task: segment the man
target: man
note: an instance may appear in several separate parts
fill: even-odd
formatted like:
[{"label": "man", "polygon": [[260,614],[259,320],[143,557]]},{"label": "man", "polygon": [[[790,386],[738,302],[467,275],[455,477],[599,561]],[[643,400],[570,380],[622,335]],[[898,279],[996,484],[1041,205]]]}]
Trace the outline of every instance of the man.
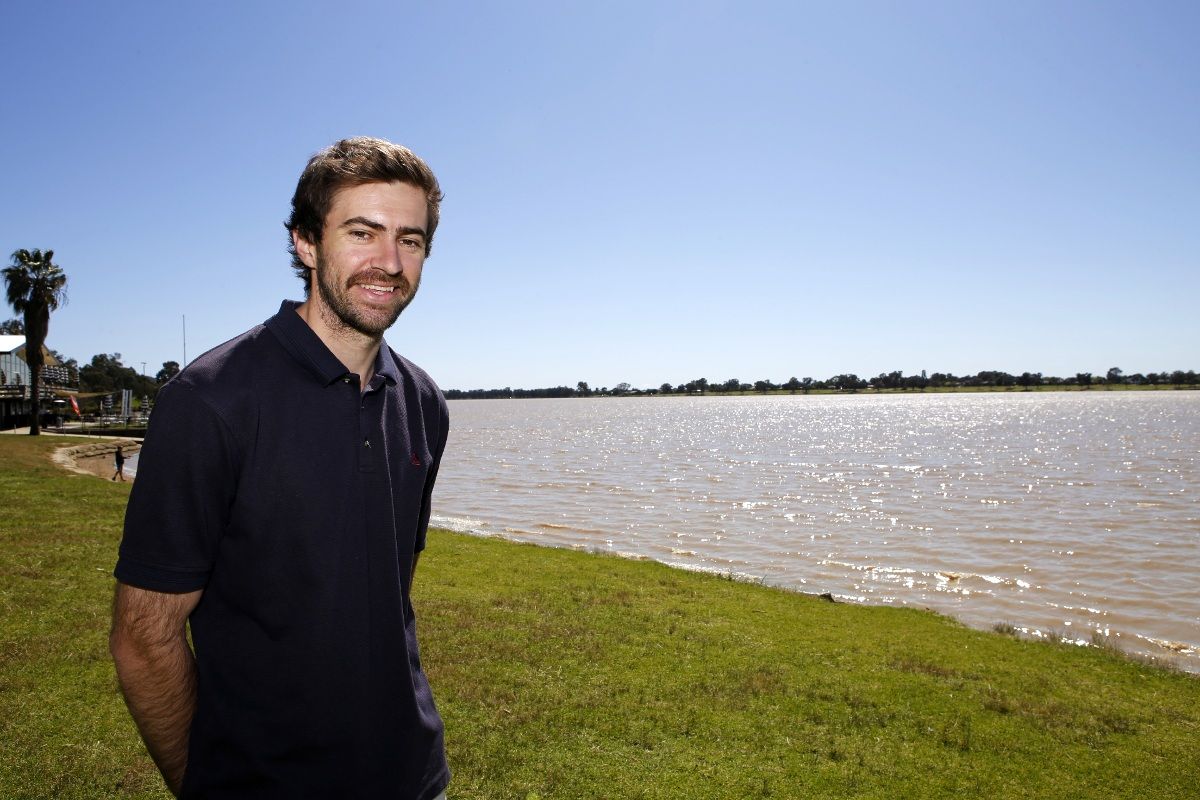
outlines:
[{"label": "man", "polygon": [[410,589],[427,528],[432,489],[447,437],[448,413],[442,394],[426,374],[383,344],[382,337],[416,293],[439,217],[440,187],[426,164],[405,148],[374,138],[340,140],[311,159],[298,184],[289,221],[293,266],[306,285],[305,303],[285,302],[273,318],[198,358],[160,391],[128,506],[119,558],[111,647],[126,702],[150,753],[173,794],[199,798],[441,798],[449,779],[442,728],[419,658]]},{"label": "man", "polygon": [[114,455],[115,472],[111,479],[113,481],[117,481],[118,479],[123,482],[125,481],[123,470],[125,459],[122,448],[121,446],[117,446]]}]

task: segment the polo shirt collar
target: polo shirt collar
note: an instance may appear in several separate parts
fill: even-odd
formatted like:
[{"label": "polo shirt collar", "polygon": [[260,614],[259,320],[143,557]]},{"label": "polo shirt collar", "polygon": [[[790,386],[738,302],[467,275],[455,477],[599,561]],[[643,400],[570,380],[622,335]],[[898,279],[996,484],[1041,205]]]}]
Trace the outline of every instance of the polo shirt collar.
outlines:
[{"label": "polo shirt collar", "polygon": [[[347,369],[296,311],[301,304],[297,301],[283,300],[278,313],[265,322],[265,326],[274,334],[289,353],[309,370],[324,386],[341,379],[349,373]],[[382,342],[375,363],[375,375],[383,377],[394,385],[399,381],[399,373],[386,342]]]},{"label": "polo shirt collar", "polygon": [[380,347],[376,357],[374,368],[374,372],[376,376],[383,376],[390,384],[394,385],[400,382],[400,374],[395,360],[392,356],[390,349],[386,342],[381,340]]}]

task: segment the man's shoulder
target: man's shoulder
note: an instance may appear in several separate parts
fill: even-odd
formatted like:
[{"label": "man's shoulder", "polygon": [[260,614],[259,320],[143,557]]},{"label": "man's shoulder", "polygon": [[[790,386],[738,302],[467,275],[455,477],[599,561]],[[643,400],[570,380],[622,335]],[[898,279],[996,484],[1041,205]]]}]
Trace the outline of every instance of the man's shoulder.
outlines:
[{"label": "man's shoulder", "polygon": [[273,344],[264,324],[259,324],[245,332],[209,350],[189,363],[168,385],[175,384],[174,388],[186,387],[194,391],[205,393],[212,391],[224,392],[235,386],[244,386],[251,376],[262,369]]},{"label": "man's shoulder", "polygon": [[246,426],[254,424],[263,401],[263,386],[270,382],[271,363],[279,361],[278,347],[264,325],[260,324],[197,357],[159,390],[147,437],[153,437],[164,426],[197,426],[202,418],[214,418],[237,439],[248,435]]},{"label": "man's shoulder", "polygon": [[412,381],[422,395],[428,394],[442,398],[442,392],[436,383],[426,371],[388,346],[388,351],[394,360],[399,370],[407,379]]},{"label": "man's shoulder", "polygon": [[406,358],[402,356],[389,346],[387,351],[393,359],[399,371],[406,381],[411,382],[423,403],[432,405],[437,407],[442,416],[448,416],[448,407],[441,389],[427,372]]}]

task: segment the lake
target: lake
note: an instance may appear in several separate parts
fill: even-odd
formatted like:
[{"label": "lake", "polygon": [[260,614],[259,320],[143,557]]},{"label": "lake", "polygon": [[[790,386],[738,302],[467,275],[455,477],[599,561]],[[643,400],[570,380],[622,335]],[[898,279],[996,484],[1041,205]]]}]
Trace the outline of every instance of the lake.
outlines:
[{"label": "lake", "polygon": [[928,607],[984,629],[1003,622],[1033,637],[1055,636],[1086,644],[1099,632],[1125,648],[1174,661],[1185,670],[1200,671],[1200,596],[1196,582],[1200,560],[1200,391],[1016,393],[623,398],[451,401],[451,434],[434,495],[434,525],[525,542],[608,552],[720,573],[809,593],[829,593],[841,601]]}]

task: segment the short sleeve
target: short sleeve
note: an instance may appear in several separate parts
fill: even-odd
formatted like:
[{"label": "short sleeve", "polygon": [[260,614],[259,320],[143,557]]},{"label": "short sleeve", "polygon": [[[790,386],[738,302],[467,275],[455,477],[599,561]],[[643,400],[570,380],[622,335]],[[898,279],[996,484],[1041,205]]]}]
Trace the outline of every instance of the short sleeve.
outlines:
[{"label": "short sleeve", "polygon": [[119,581],[142,588],[165,592],[186,592],[205,588],[213,564],[221,535],[227,523],[236,491],[237,481],[234,439],[221,417],[193,388],[176,380],[161,388],[139,458],[136,476],[125,515],[124,533],[114,574]]},{"label": "short sleeve", "polygon": [[443,397],[437,392],[437,419],[439,424],[436,444],[433,453],[434,458],[426,479],[414,545],[414,553],[420,553],[426,546],[428,524],[431,516],[433,491],[441,461],[447,442],[448,437],[449,419],[448,408]]}]

